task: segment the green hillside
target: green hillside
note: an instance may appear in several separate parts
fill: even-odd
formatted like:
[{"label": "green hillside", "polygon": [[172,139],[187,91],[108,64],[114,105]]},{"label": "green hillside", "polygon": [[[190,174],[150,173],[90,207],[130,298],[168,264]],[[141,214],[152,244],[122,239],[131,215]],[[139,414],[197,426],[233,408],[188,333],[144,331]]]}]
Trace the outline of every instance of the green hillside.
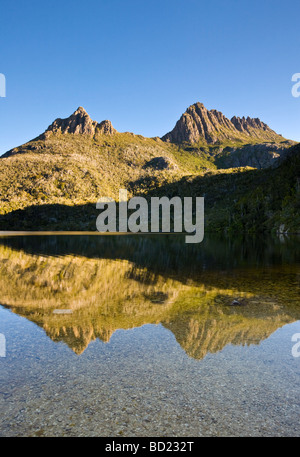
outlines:
[{"label": "green hillside", "polygon": [[178,182],[165,185],[158,189],[147,190],[147,196],[157,195],[180,196],[205,196],[205,218],[206,229],[213,231],[224,231],[255,232],[274,231],[296,233],[300,233],[300,144],[289,149],[289,155],[281,165],[274,169],[270,168],[261,170],[246,168],[239,168],[207,172],[203,175],[183,177]]},{"label": "green hillside", "polygon": [[[117,198],[119,188],[126,187],[127,183],[139,179],[151,180],[156,183],[172,182],[187,174],[198,173],[208,168],[215,169],[216,167],[205,152],[193,154],[175,145],[165,143],[159,139],[152,139],[128,133],[117,133],[111,136],[102,134],[92,137],[87,135],[53,134],[44,140],[38,139],[16,149],[8,157],[0,158],[0,210],[2,214],[34,204],[56,203],[70,205],[94,202],[101,196],[109,196]],[[163,157],[166,168],[153,166],[149,162],[155,157]]]},{"label": "green hillside", "polygon": [[[83,108],[79,108],[68,119],[56,119],[41,136],[0,156],[0,230],[95,230],[96,202],[101,196],[109,196],[117,200],[120,187],[127,189],[129,198],[134,195],[152,196],[157,195],[205,196],[206,210],[206,227],[210,230],[231,230],[260,231],[276,229],[283,224],[282,230],[299,231],[299,146],[291,146],[292,142],[278,135],[257,119],[234,119],[230,121],[214,109],[210,113],[201,104],[198,115],[194,108],[190,111],[198,116],[191,128],[198,129],[197,142],[172,142],[172,136],[182,134],[182,124],[186,135],[189,124],[184,124],[184,116],[180,119],[171,133],[162,138],[147,138],[127,132],[119,134],[107,120],[99,124],[91,119]],[[234,141],[228,138],[218,140],[218,135],[224,131],[224,125],[237,136]],[[205,120],[211,124],[205,124],[214,142],[210,142],[200,135]],[[239,138],[239,128],[243,129]]]}]

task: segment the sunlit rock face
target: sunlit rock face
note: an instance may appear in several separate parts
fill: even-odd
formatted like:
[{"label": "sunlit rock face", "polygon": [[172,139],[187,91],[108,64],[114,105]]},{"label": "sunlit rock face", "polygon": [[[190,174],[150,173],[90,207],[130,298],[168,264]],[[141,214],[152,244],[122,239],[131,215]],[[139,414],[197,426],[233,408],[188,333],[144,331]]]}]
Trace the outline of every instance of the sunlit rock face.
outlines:
[{"label": "sunlit rock face", "polygon": [[274,131],[266,124],[261,121],[257,118],[244,117],[240,118],[235,116],[230,120],[222,113],[214,109],[208,111],[203,104],[198,102],[190,106],[177,122],[173,130],[162,137],[163,141],[178,143],[195,143],[202,141],[209,143],[216,143],[217,141],[232,140],[237,140],[258,139],[263,141],[272,140],[282,141],[283,138]]},{"label": "sunlit rock face", "polygon": [[99,123],[97,121],[93,121],[83,107],[79,107],[72,115],[64,119],[58,118],[50,125],[46,131],[47,134],[51,133],[55,133],[59,132],[64,134],[68,133],[73,134],[80,134],[93,135],[97,132],[111,135],[116,132],[112,125],[110,121],[106,120]]}]

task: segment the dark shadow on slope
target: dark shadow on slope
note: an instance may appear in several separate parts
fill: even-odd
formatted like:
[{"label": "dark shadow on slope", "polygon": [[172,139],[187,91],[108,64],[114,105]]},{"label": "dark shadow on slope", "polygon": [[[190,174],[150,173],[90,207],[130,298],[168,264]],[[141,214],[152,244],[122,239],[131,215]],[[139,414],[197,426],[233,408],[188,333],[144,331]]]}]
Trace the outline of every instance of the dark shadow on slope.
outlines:
[{"label": "dark shadow on slope", "polygon": [[60,204],[45,204],[41,205],[34,205],[13,211],[4,215],[0,215],[0,231],[86,231],[96,231],[96,219],[99,213],[95,204],[88,204],[71,206]]}]

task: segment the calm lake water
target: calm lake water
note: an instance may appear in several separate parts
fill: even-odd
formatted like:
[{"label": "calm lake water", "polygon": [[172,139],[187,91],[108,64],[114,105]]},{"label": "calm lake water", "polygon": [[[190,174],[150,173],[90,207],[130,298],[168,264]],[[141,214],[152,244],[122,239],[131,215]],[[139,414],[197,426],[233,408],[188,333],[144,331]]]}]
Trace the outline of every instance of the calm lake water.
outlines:
[{"label": "calm lake water", "polygon": [[[200,245],[186,245],[183,237],[174,235],[140,236],[66,236],[52,235],[48,236],[0,236],[0,436],[170,436],[298,436],[300,432],[299,410],[300,404],[300,339],[299,261],[300,257],[300,238],[249,239],[207,238]],[[233,300],[238,300],[240,306],[232,306]]]}]

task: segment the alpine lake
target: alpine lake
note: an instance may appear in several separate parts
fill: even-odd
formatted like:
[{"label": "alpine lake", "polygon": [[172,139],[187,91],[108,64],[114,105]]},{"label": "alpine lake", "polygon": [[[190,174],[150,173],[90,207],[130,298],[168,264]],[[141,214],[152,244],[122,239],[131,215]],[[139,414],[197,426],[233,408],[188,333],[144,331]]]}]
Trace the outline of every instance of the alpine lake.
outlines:
[{"label": "alpine lake", "polygon": [[251,237],[214,237],[207,235],[201,244],[186,244],[184,235],[153,235],[21,234],[16,236],[2,234],[0,242],[0,436],[196,437],[201,436],[300,436],[300,312],[299,283],[300,236]]}]

